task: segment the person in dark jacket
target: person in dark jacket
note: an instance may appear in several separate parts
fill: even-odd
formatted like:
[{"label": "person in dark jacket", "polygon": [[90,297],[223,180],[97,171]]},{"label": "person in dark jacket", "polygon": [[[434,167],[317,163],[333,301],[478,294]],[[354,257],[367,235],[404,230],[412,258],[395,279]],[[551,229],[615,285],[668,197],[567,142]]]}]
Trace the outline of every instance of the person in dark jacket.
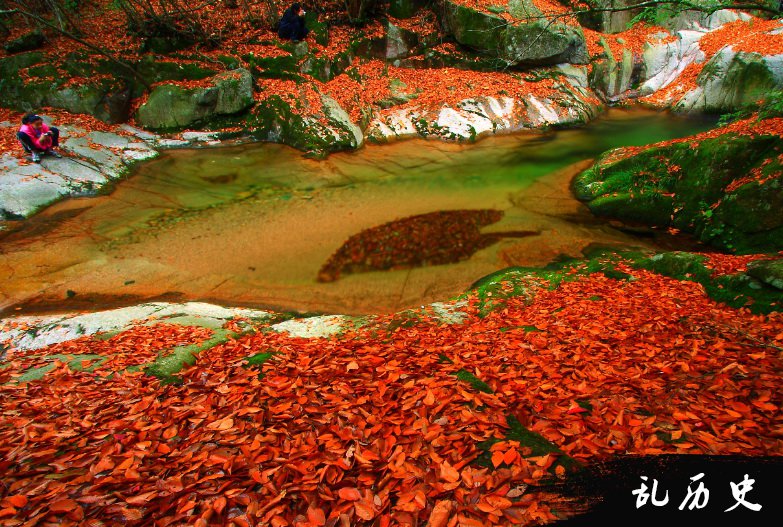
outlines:
[{"label": "person in dark jacket", "polygon": [[25,151],[31,154],[34,162],[40,162],[41,153],[60,158],[60,154],[53,150],[55,147],[59,146],[59,130],[55,127],[50,127],[45,124],[40,116],[33,114],[23,116],[22,125],[17,133],[17,138]]},{"label": "person in dark jacket", "polygon": [[295,2],[285,11],[280,21],[278,32],[280,38],[293,40],[294,42],[305,39],[310,30],[306,28],[304,18],[305,12],[300,3]]}]

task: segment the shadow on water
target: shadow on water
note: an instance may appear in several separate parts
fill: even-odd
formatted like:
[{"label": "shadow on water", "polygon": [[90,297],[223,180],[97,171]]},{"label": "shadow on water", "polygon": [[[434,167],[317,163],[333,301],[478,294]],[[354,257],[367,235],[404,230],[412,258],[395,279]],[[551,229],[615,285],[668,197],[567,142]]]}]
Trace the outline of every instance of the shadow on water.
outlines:
[{"label": "shadow on water", "polygon": [[[81,298],[80,308],[100,308],[148,299],[175,298],[303,311],[336,312],[355,314],[391,312],[458,295],[477,278],[511,265],[542,266],[560,256],[579,257],[590,244],[648,249],[694,247],[687,239],[670,237],[664,232],[616,226],[593,217],[569,192],[572,176],[590,166],[590,159],[613,147],[645,144],[690,135],[710,128],[711,123],[687,120],[650,111],[613,111],[582,129],[490,137],[472,145],[417,140],[367,147],[358,152],[334,154],[322,162],[305,158],[297,151],[280,145],[260,144],[209,149],[171,151],[139,166],[109,194],[60,202],[0,236],[0,310],[18,306],[24,312],[46,309],[71,309]],[[316,281],[322,266],[351,238],[402,219],[448,211],[495,210],[503,214],[497,222],[480,226],[481,242],[457,258],[436,261],[402,252],[389,266],[372,267],[327,283]],[[449,233],[433,231],[419,246],[449,247]],[[417,259],[430,265],[418,266]]]}]

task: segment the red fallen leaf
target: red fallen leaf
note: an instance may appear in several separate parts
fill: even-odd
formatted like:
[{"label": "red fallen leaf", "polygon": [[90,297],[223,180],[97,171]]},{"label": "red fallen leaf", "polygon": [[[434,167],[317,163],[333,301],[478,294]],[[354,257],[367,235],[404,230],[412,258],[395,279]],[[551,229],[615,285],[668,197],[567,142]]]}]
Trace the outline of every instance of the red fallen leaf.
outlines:
[{"label": "red fallen leaf", "polygon": [[52,502],[49,506],[49,510],[56,513],[61,512],[71,512],[80,509],[79,505],[76,501],[69,499],[63,499]]},{"label": "red fallen leaf", "polygon": [[427,523],[427,527],[445,527],[448,523],[450,517],[454,509],[455,503],[450,500],[439,500],[434,506]]},{"label": "red fallen leaf", "polygon": [[503,456],[503,462],[508,465],[510,465],[520,457],[518,451],[513,448],[505,452]]},{"label": "red fallen leaf", "polygon": [[233,428],[234,424],[234,420],[230,417],[225,418],[211,423],[207,426],[208,429],[213,430],[224,431]]},{"label": "red fallen leaf", "polygon": [[0,518],[9,517],[16,515],[17,511],[15,508],[9,507],[8,508],[0,509]]},{"label": "red fallen leaf", "polygon": [[361,493],[356,488],[350,487],[343,487],[338,490],[338,494],[341,499],[348,501],[356,501],[361,499]]},{"label": "red fallen leaf", "polygon": [[212,507],[218,514],[222,514],[222,513],[225,508],[227,504],[227,501],[225,497],[221,496],[222,497],[219,497],[213,502]]},{"label": "red fallen leaf", "polygon": [[494,468],[498,468],[504,461],[504,453],[500,451],[495,451],[492,455],[491,459],[492,465],[493,463]]},{"label": "red fallen leaf", "polygon": [[510,508],[513,504],[510,500],[504,497],[496,495],[486,495],[486,501],[492,505],[495,509],[500,510]]},{"label": "red fallen leaf", "polygon": [[310,523],[319,526],[323,526],[326,522],[325,512],[321,509],[312,505],[307,509],[307,517]]},{"label": "red fallen leaf", "polygon": [[588,411],[587,409],[575,404],[573,404],[567,411],[566,413],[570,415],[582,413],[587,413]]},{"label": "red fallen leaf", "polygon": [[162,437],[167,440],[172,438],[176,436],[178,432],[178,427],[175,425],[173,425],[169,427],[163,432]]},{"label": "red fallen leaf", "polygon": [[148,502],[150,498],[157,495],[157,492],[152,491],[142,494],[126,498],[126,502],[132,505],[144,505]]},{"label": "red fallen leaf", "polygon": [[460,475],[459,471],[454,468],[451,464],[444,460],[444,462],[440,465],[440,469],[441,479],[446,481],[452,483],[456,482],[460,480]]},{"label": "red fallen leaf", "polygon": [[365,501],[357,501],[354,505],[355,512],[358,517],[364,520],[373,520],[376,514],[374,507],[370,504]]},{"label": "red fallen leaf", "polygon": [[14,495],[7,498],[8,502],[16,508],[20,509],[26,506],[28,502],[28,498],[23,495]]}]

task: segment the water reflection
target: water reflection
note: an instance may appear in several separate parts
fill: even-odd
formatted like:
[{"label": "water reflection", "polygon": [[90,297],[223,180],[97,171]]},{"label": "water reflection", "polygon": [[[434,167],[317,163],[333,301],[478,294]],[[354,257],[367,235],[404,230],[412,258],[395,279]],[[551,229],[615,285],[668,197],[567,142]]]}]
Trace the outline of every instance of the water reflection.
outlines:
[{"label": "water reflection", "polygon": [[[584,161],[618,145],[638,145],[699,132],[710,125],[650,112],[615,112],[583,129],[490,138],[469,146],[431,141],[410,141],[334,155],[322,162],[303,158],[299,152],[279,145],[255,145],[215,149],[172,151],[142,166],[109,195],[65,201],[24,222],[0,241],[0,307],[23,306],[25,312],[54,307],[59,309],[92,308],[161,297],[204,300],[296,310],[355,313],[388,312],[454,296],[483,275],[509,265],[543,265],[561,255],[577,256],[589,244],[653,247],[677,242],[663,238],[644,238],[621,232],[592,217],[568,192],[572,174],[590,164]],[[503,211],[503,219],[481,232],[539,232],[536,236],[504,239],[455,264],[350,275],[330,283],[316,283],[319,268],[343,243],[356,233],[403,218],[441,210],[492,209]]]}]

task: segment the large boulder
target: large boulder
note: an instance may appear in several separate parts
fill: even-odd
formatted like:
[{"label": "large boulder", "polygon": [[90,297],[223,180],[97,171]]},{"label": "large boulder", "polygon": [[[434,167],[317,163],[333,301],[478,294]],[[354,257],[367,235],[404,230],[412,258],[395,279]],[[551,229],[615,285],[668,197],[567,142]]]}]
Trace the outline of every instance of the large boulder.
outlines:
[{"label": "large boulder", "polygon": [[783,55],[763,56],[757,53],[736,52],[728,46],[723,48],[706,63],[696,80],[697,88],[687,93],[673,107],[674,111],[704,113],[725,113],[756,105],[767,93],[783,88]]},{"label": "large boulder", "polygon": [[388,12],[390,16],[400,19],[404,19],[413,17],[423,2],[422,0],[390,0]]},{"label": "large boulder", "polygon": [[313,157],[323,157],[331,152],[356,149],[362,146],[364,139],[362,131],[351,119],[347,112],[333,99],[325,95],[320,95],[318,107],[309,107],[306,96],[297,101],[285,100],[278,95],[271,95],[261,101],[253,110],[246,124],[251,133],[259,139],[288,145],[303,151]]},{"label": "large boulder", "polygon": [[[365,133],[370,141],[383,142],[412,137],[437,137],[444,140],[471,141],[487,135],[560,126],[572,126],[588,122],[600,114],[601,108],[588,86],[586,67],[564,64],[549,70],[541,71],[542,75],[558,79],[555,85],[557,91],[548,96],[537,96],[533,92],[518,100],[507,96],[491,97],[477,97],[436,108],[423,108],[414,104],[379,112],[369,124]],[[402,90],[397,96],[400,105],[406,103],[405,94]],[[409,99],[415,99],[415,94],[408,93]]]},{"label": "large boulder", "polygon": [[357,56],[369,58],[376,58],[391,61],[396,61],[420,53],[422,48],[439,42],[441,36],[436,33],[427,34],[405,29],[388,20],[383,22],[384,30],[383,35],[370,38],[358,39],[352,46]]},{"label": "large boulder", "polygon": [[503,17],[459,4],[456,0],[444,0],[441,10],[441,20],[443,25],[460,44],[497,57],[507,65],[550,65],[562,63],[585,64],[589,61],[583,32],[579,27],[567,25],[544,17],[540,11],[528,0],[510,0],[508,11],[514,21],[509,22]]},{"label": "large boulder", "polygon": [[637,153],[620,150],[609,151],[591,168],[577,177],[574,182],[574,192],[596,215],[618,219],[630,223],[641,223],[663,227],[672,227],[695,235],[699,240],[722,249],[743,253],[779,251],[783,249],[783,167],[783,138],[771,131],[763,131],[763,121],[758,135],[725,133],[716,137],[692,138],[670,144],[649,147]]},{"label": "large boulder", "polygon": [[211,77],[204,87],[190,88],[172,84],[160,85],[153,90],[148,99],[137,111],[136,118],[140,126],[154,130],[171,130],[185,128],[195,124],[201,124],[219,116],[235,114],[247,109],[253,104],[253,78],[248,70],[240,68]]},{"label": "large boulder", "polygon": [[777,289],[783,290],[783,259],[775,259],[773,260],[760,260],[752,262],[748,265],[748,269],[747,274]]},{"label": "large boulder", "polygon": [[[585,27],[605,33],[619,33],[627,30],[633,18],[639,14],[642,9],[625,9],[634,6],[643,2],[645,0],[593,0],[589,4],[599,11],[583,13],[578,16],[581,25]],[[611,11],[611,9],[624,9],[618,11]]]},{"label": "large boulder", "polygon": [[[43,107],[61,108],[73,113],[85,113],[109,123],[117,123],[126,121],[129,115],[130,103],[132,96],[132,83],[120,76],[86,76],[86,80],[73,84],[67,84],[62,80],[50,80],[57,77],[57,69],[45,62],[45,56],[37,51],[10,56],[0,61],[0,98],[5,106],[21,111],[38,111]],[[28,77],[24,80],[19,73],[23,69],[27,70]]]},{"label": "large boulder", "polygon": [[46,41],[46,38],[40,30],[35,30],[16,38],[8,42],[3,46],[6,51],[11,54],[35,50],[43,46]]},{"label": "large boulder", "polygon": [[633,53],[628,49],[623,49],[622,54],[616,58],[603,37],[600,42],[604,50],[604,58],[594,61],[590,76],[590,87],[605,101],[613,102],[617,100],[631,88],[631,83],[634,71],[634,62]]},{"label": "large boulder", "polygon": [[678,79],[680,75],[690,64],[703,62],[706,58],[705,54],[699,47],[698,42],[704,34],[703,32],[685,30],[677,32],[677,39],[671,42],[653,43],[647,42],[644,46],[642,56],[642,84],[639,92],[643,95],[649,95],[667,86]]}]

